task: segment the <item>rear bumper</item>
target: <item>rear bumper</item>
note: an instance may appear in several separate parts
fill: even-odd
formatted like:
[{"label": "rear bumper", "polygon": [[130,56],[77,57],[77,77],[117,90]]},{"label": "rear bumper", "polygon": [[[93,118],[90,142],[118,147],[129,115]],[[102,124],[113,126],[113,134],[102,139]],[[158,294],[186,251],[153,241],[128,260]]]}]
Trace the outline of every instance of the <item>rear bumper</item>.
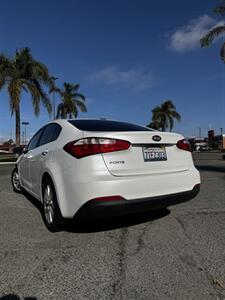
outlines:
[{"label": "rear bumper", "polygon": [[158,209],[163,208],[191,200],[199,193],[200,189],[200,184],[196,184],[192,190],[178,193],[160,196],[144,198],[143,199],[125,200],[102,201],[94,200],[90,200],[83,205],[74,216],[76,218],[96,218],[113,216],[122,215],[133,213],[138,213]]}]

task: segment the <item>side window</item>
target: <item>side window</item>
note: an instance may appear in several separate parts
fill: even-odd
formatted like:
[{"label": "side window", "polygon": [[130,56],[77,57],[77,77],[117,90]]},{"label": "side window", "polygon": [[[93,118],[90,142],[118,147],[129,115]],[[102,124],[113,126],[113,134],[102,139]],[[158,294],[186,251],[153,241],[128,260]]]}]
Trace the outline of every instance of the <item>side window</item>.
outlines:
[{"label": "side window", "polygon": [[56,124],[51,124],[54,125],[54,133],[53,134],[51,142],[52,141],[53,141],[57,139],[62,129],[60,125]]},{"label": "side window", "polygon": [[59,135],[61,130],[61,126],[57,124],[50,124],[46,126],[43,134],[40,140],[39,145],[40,146],[51,142],[57,139]]},{"label": "side window", "polygon": [[27,150],[29,151],[37,147],[38,145],[39,140],[43,132],[44,128],[40,130],[32,137],[32,138],[29,143],[28,146]]}]

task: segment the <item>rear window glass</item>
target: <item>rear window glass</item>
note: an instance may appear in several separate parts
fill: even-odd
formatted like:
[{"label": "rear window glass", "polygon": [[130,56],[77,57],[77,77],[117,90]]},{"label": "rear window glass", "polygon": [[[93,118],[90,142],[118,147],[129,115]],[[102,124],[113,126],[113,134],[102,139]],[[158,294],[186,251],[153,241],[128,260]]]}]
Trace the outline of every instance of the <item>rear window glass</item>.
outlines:
[{"label": "rear window glass", "polygon": [[125,122],[114,121],[106,120],[69,120],[68,122],[70,123],[80,130],[87,131],[153,131],[152,129],[142,126]]}]

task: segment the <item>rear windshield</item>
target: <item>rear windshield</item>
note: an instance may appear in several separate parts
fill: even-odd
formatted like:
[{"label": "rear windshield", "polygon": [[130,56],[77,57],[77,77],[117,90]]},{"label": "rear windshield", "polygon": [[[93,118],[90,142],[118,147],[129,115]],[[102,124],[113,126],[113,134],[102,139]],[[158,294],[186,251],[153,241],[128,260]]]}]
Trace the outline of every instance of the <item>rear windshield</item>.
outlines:
[{"label": "rear windshield", "polygon": [[69,120],[68,122],[70,123],[80,130],[87,131],[115,131],[143,131],[154,131],[151,129],[146,127],[133,124],[124,122],[113,121],[107,120]]}]

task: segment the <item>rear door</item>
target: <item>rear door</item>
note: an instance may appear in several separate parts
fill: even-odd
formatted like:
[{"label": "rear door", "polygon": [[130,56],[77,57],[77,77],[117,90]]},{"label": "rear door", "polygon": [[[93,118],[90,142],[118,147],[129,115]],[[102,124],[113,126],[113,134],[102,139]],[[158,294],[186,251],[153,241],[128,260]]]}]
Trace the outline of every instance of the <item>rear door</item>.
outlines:
[{"label": "rear door", "polygon": [[27,147],[27,152],[28,153],[24,154],[19,163],[19,171],[21,180],[24,187],[30,190],[32,189],[32,186],[30,174],[30,160],[32,159],[34,151],[38,145],[40,138],[43,132],[43,129],[40,129],[32,138],[29,143]]},{"label": "rear door", "polygon": [[48,160],[49,162],[52,161],[53,154],[55,147],[55,142],[58,137],[61,130],[61,126],[55,123],[53,123],[44,127],[44,131],[39,141],[38,147],[37,148],[33,150],[32,155],[29,166],[30,168],[30,178],[31,182],[32,192],[39,196],[40,193],[40,177],[46,162]]}]

